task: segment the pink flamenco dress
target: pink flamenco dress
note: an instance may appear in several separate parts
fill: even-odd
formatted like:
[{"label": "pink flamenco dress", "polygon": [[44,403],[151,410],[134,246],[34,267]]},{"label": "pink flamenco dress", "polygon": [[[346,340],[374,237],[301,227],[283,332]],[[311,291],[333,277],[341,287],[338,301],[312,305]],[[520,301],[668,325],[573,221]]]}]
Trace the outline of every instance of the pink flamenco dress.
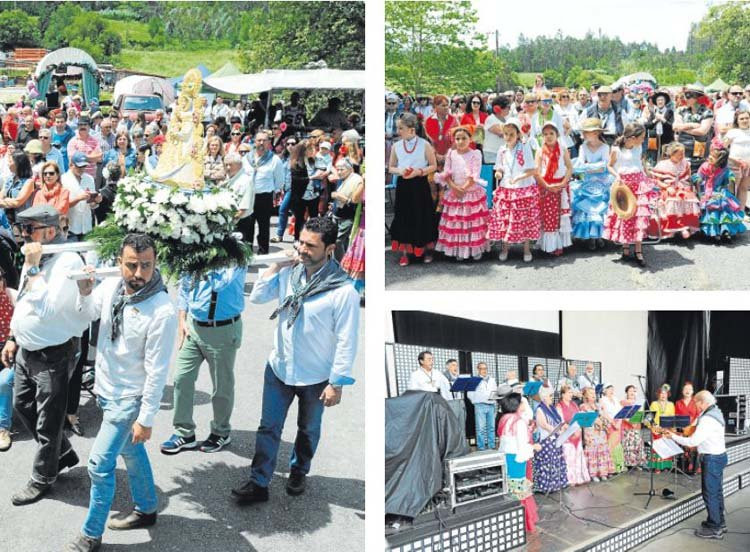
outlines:
[{"label": "pink flamenco dress", "polygon": [[629,244],[643,241],[647,238],[651,215],[651,203],[655,201],[658,195],[654,188],[654,182],[648,178],[644,171],[641,159],[642,146],[638,146],[630,149],[613,148],[617,156],[615,167],[619,180],[632,191],[636,199],[636,211],[633,217],[626,220],[619,217],[610,204],[605,221],[605,229],[603,235],[605,239],[622,244]]},{"label": "pink flamenco dress", "polygon": [[539,518],[536,504],[533,494],[533,482],[527,475],[527,464],[533,459],[534,451],[529,441],[528,424],[518,412],[503,414],[498,425],[497,433],[500,443],[498,451],[505,454],[508,483],[510,493],[523,504],[525,512],[525,527],[527,532],[534,532]]},{"label": "pink flamenco dress", "polygon": [[[442,200],[443,211],[440,219],[438,240],[434,250],[443,252],[447,256],[459,259],[480,259],[482,254],[490,250],[488,235],[489,212],[484,187],[485,183],[479,176],[482,164],[481,153],[477,150],[470,150],[462,154],[450,149],[446,155],[444,171],[436,175],[436,181],[446,187]],[[464,186],[470,177],[474,182],[461,197],[446,184],[449,178],[454,184],[460,187]]]},{"label": "pink flamenco dress", "polygon": [[341,262],[342,269],[346,271],[360,295],[364,294],[365,283],[365,199],[363,194],[362,202],[358,205],[352,230],[350,240],[350,245]]},{"label": "pink flamenco dress", "polygon": [[700,230],[700,202],[693,188],[690,177],[690,164],[687,158],[676,164],[670,159],[663,159],[652,169],[652,175],[661,189],[657,203],[659,210],[659,220],[652,219],[649,231],[650,236],[658,236],[657,223],[661,228],[662,237],[669,237],[677,233],[686,232],[692,234]]},{"label": "pink flamenco dress", "polygon": [[[563,445],[563,454],[566,465],[568,482],[572,486],[588,483],[591,479],[588,469],[588,465],[582,444],[582,433],[579,428]],[[578,406],[572,401],[566,405],[564,401],[560,401],[557,406],[557,410],[561,417],[566,423],[570,423],[575,414],[579,412]]]},{"label": "pink flamenco dress", "polygon": [[519,142],[513,148],[503,147],[499,150],[494,169],[503,171],[502,178],[493,195],[493,207],[490,220],[489,240],[511,243],[519,243],[538,240],[541,234],[540,194],[536,179],[532,176],[520,179],[517,183],[512,180],[527,170],[535,168],[535,162],[530,146]]}]

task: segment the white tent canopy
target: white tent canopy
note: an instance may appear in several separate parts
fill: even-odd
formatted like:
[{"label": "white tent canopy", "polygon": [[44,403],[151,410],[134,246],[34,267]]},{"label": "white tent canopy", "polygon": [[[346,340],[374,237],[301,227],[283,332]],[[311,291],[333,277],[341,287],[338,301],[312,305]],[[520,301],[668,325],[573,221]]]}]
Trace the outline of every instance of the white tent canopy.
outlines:
[{"label": "white tent canopy", "polygon": [[38,62],[35,73],[37,79],[51,68],[63,64],[68,65],[89,66],[94,72],[97,68],[97,65],[92,57],[85,51],[75,48],[62,48],[49,53]]},{"label": "white tent canopy", "polygon": [[306,70],[265,70],[261,73],[236,75],[216,78],[208,77],[203,81],[206,86],[227,94],[240,95],[273,90],[306,89],[364,89],[366,80],[365,71],[329,69],[310,69]]},{"label": "white tent canopy", "polygon": [[115,85],[113,95],[113,101],[116,101],[119,96],[126,93],[140,95],[159,95],[163,100],[165,105],[171,105],[175,100],[175,94],[173,86],[167,80],[162,78],[143,75],[132,75],[119,80]]}]

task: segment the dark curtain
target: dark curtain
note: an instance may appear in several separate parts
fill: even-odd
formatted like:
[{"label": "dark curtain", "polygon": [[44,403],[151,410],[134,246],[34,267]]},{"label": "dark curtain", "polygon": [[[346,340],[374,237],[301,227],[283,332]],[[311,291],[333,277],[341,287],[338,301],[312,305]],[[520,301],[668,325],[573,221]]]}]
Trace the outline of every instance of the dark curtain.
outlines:
[{"label": "dark curtain", "polygon": [[733,357],[746,358],[750,357],[750,347],[747,340],[748,332],[750,325],[750,311],[712,311],[711,314],[709,335],[710,339],[711,357]]},{"label": "dark curtain", "polygon": [[675,401],[680,397],[681,387],[685,381],[692,381],[696,391],[706,388],[708,382],[707,363],[708,345],[707,341],[709,316],[708,312],[684,311],[650,311],[648,319],[647,370],[647,382],[648,402],[656,400],[657,390],[662,384],[667,383],[671,386],[670,400]]},{"label": "dark curtain", "polygon": [[536,356],[544,358],[556,358],[561,356],[561,338],[557,333],[532,330],[476,321],[439,314],[420,311],[393,311],[394,337],[397,343],[457,349],[461,351],[469,351],[526,356]]}]

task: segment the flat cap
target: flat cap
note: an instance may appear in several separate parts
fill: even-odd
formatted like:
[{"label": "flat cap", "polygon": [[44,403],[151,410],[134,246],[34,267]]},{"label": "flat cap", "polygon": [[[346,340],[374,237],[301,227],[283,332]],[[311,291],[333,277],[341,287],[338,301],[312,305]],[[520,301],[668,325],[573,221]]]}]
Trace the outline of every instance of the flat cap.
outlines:
[{"label": "flat cap", "polygon": [[21,212],[16,215],[16,223],[37,222],[45,225],[54,226],[58,226],[60,214],[56,208],[47,204],[33,206]]}]

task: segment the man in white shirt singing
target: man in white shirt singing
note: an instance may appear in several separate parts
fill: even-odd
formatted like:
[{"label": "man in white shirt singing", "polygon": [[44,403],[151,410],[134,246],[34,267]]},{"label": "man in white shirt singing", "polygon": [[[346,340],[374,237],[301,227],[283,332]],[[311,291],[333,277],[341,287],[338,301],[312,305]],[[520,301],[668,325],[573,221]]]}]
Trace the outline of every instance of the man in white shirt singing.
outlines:
[{"label": "man in white shirt singing", "polygon": [[724,468],[728,465],[725,442],[725,421],[722,413],[716,404],[716,398],[709,392],[704,390],[697,393],[694,397],[696,405],[701,412],[697,420],[697,426],[691,438],[677,435],[670,431],[666,435],[682,446],[691,447],[697,447],[701,460],[701,481],[703,498],[709,518],[694,532],[697,537],[712,539],[722,539],[726,529],[724,512],[723,477]]},{"label": "man in white shirt singing", "polygon": [[477,366],[477,371],[482,380],[474,391],[470,391],[467,395],[470,400],[474,404],[477,450],[495,449],[495,433],[494,429],[495,413],[495,401],[489,397],[497,390],[497,385],[494,378],[488,375],[488,369],[486,363],[480,362]]},{"label": "man in white shirt singing", "polygon": [[286,484],[286,492],[294,497],[305,492],[306,478],[319,442],[324,408],[340,404],[343,386],[353,384],[352,369],[356,355],[359,321],[359,296],[347,275],[333,258],[338,230],[336,223],[327,217],[315,217],[307,220],[300,236],[298,258],[283,264],[274,263],[255,284],[249,299],[253,303],[264,303],[277,300],[279,305],[270,318],[278,320],[273,349],[269,356],[264,375],[261,421],[257,433],[250,479],[245,485],[231,491],[232,496],[240,505],[268,501],[268,488],[275,469],[282,431],[289,408],[296,397],[298,401],[298,430],[290,463],[290,474]]},{"label": "man in white shirt singing", "polygon": [[439,392],[445,400],[450,400],[453,398],[450,390],[450,386],[445,376],[437,370],[433,370],[434,360],[431,351],[421,351],[418,356],[419,368],[411,373],[408,390],[415,390],[433,392]]},{"label": "man in white shirt singing", "polygon": [[107,526],[115,531],[151,526],[156,522],[158,503],[152,471],[144,443],[150,439],[155,415],[158,411],[176,341],[178,323],[176,310],[170,300],[156,264],[155,244],[151,238],[142,234],[129,234],[122,242],[119,261],[122,277],[106,279],[93,291],[94,278],[78,281],[79,295],[75,309],[88,321],[101,319],[97,344],[95,394],[103,413],[102,425],[92,447],[88,463],[91,488],[88,515],[78,537],[66,546],[64,552],[93,552],[99,549],[108,515],[115,494],[117,458],[123,456],[135,508],[131,513],[111,518]]},{"label": "man in white shirt singing", "polygon": [[16,363],[14,387],[14,408],[20,419],[39,445],[34,460],[31,478],[24,489],[12,496],[12,503],[17,506],[35,502],[48,492],[61,470],[76,465],[79,459],[63,431],[66,412],[71,362],[75,354],[74,337],[80,336],[87,323],[75,312],[77,292],[75,283],[67,278],[68,272],[82,269],[83,263],[78,254],[71,252],[42,255],[42,244],[62,244],[66,241],[60,231],[58,210],[48,204],[32,207],[18,214],[16,220],[25,241],[25,257],[15,309],[10,325],[11,333],[2,351],[2,362],[7,368]]}]

